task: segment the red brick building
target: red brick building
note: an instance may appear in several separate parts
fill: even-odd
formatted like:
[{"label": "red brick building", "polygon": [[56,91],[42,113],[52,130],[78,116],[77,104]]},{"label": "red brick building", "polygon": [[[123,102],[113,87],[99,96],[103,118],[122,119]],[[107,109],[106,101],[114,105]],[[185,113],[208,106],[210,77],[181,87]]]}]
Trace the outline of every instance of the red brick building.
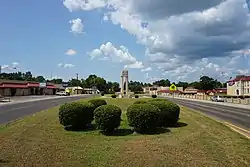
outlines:
[{"label": "red brick building", "polygon": [[56,93],[56,89],[57,90],[55,85],[51,83],[46,83],[45,85],[41,86],[41,84],[37,82],[27,81],[6,80],[0,80],[0,95],[5,96],[19,96],[38,95],[53,95]]}]

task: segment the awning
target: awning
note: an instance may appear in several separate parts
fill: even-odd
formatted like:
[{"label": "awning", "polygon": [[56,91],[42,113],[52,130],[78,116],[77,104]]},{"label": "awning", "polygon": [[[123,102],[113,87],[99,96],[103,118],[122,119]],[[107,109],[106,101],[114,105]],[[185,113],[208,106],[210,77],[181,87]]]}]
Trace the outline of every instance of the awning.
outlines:
[{"label": "awning", "polygon": [[28,87],[39,87],[39,83],[28,83]]},{"label": "awning", "polygon": [[58,87],[50,85],[46,87],[48,88],[46,89],[56,89]]},{"label": "awning", "polygon": [[29,87],[25,84],[26,85],[20,84],[2,84],[1,86],[0,84],[0,88],[27,88]]}]

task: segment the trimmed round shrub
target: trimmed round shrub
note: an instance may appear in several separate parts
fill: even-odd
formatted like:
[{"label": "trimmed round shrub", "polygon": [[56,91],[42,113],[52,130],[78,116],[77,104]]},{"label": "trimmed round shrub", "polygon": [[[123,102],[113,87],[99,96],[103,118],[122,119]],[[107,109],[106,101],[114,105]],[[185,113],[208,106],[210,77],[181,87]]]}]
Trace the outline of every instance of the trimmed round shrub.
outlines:
[{"label": "trimmed round shrub", "polygon": [[134,104],[144,104],[148,102],[149,101],[143,100],[138,100],[133,103]]},{"label": "trimmed round shrub", "polygon": [[152,95],[152,98],[157,98],[157,95]]},{"label": "trimmed round shrub", "polygon": [[135,98],[139,98],[139,96],[137,95],[135,95]]},{"label": "trimmed round shrub", "polygon": [[157,106],[160,110],[159,115],[159,126],[175,126],[179,119],[180,109],[178,105],[172,102],[168,101],[164,101],[160,100],[162,101],[149,101],[149,105],[150,104]]},{"label": "trimmed round shrub", "polygon": [[129,106],[127,110],[127,117],[129,125],[130,126],[134,128],[136,132],[143,133],[149,132],[153,132],[157,127],[158,123],[158,112],[160,112],[159,108],[153,105],[149,104],[134,104],[130,106]]},{"label": "trimmed round shrub", "polygon": [[66,127],[78,128],[82,128],[86,127],[86,125],[91,123],[93,120],[94,105],[90,103],[86,102],[72,102],[70,103],[66,103],[60,106],[59,111],[59,118],[60,124],[61,124]]},{"label": "trimmed round shrub", "polygon": [[91,103],[94,105],[95,109],[99,107],[100,106],[108,104],[107,103],[105,100],[101,99],[94,99],[87,101]]},{"label": "trimmed round shrub", "polygon": [[102,92],[101,95],[102,96],[106,95]]},{"label": "trimmed round shrub", "polygon": [[94,116],[95,122],[97,126],[97,128],[104,132],[113,132],[114,130],[115,129],[119,127],[120,125],[121,118],[121,114],[122,112],[120,108],[114,105],[105,105],[98,107],[94,112]]},{"label": "trimmed round shrub", "polygon": [[110,96],[113,98],[116,98],[116,95],[114,94]]}]

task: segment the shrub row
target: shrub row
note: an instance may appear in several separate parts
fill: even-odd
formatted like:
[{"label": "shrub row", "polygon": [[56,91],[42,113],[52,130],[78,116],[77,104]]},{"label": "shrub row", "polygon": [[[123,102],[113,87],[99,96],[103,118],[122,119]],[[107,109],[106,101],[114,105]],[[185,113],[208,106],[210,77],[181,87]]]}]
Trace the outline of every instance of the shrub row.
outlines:
[{"label": "shrub row", "polygon": [[[108,105],[105,100],[101,99],[94,99],[87,102],[78,102],[66,103],[62,105],[59,109],[59,120],[62,125],[66,127],[71,127],[76,129],[80,128],[84,128],[94,120],[98,128],[103,132],[112,132],[120,126],[121,116],[122,112],[120,108],[114,105]],[[155,128],[164,126],[166,127],[173,126],[177,123],[179,118],[180,110],[179,106],[174,103],[167,100],[161,99],[153,99],[149,100],[140,100],[136,101],[133,105],[129,106],[127,110],[127,117],[129,125],[135,129],[138,133],[153,131]]]}]

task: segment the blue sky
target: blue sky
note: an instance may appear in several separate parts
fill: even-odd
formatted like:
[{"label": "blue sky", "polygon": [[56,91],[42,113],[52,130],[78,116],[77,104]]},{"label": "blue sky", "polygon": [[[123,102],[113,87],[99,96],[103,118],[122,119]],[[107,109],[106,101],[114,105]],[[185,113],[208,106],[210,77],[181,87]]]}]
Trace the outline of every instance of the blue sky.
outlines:
[{"label": "blue sky", "polygon": [[[119,81],[120,71],[126,67],[129,71],[130,79],[150,82],[162,78],[168,78],[174,81],[182,80],[187,81],[196,80],[201,75],[209,75],[219,79],[224,80],[237,74],[248,74],[249,60],[249,25],[250,21],[244,0],[228,0],[224,2],[220,0],[215,0],[208,2],[197,3],[197,0],[191,0],[189,4],[181,8],[171,0],[141,1],[128,0],[128,4],[123,4],[121,0],[94,0],[88,3],[83,0],[50,0],[36,1],[32,0],[18,1],[3,1],[0,7],[0,18],[1,22],[0,31],[0,63],[3,67],[2,71],[7,72],[16,71],[11,68],[16,65],[20,71],[31,71],[35,75],[43,75],[47,77],[53,76],[68,79],[74,77],[77,71],[83,78],[92,73],[112,81]],[[64,54],[70,49],[74,55]],[[141,23],[147,23],[147,27],[142,27]],[[108,8],[108,4],[112,9]]]}]

